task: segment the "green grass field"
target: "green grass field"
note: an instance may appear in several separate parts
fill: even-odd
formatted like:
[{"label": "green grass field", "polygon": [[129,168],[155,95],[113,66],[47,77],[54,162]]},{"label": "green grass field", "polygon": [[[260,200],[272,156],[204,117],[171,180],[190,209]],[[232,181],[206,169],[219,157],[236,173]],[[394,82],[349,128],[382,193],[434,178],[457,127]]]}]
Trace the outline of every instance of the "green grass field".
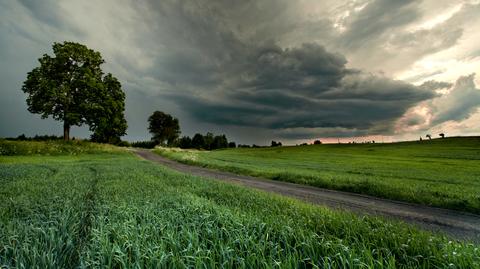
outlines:
[{"label": "green grass field", "polygon": [[480,250],[478,245],[453,241],[440,235],[421,231],[405,224],[372,217],[359,217],[345,212],[333,211],[294,200],[241,187],[182,174],[141,159],[125,151],[110,150],[104,151],[93,145],[94,151],[73,155],[75,145],[61,144],[66,148],[63,155],[47,156],[28,150],[29,144],[17,145],[17,150],[24,155],[0,156],[0,268],[132,268],[173,267],[208,268],[212,267],[263,268],[316,267],[339,268],[446,268],[480,268]]},{"label": "green grass field", "polygon": [[327,188],[428,205],[465,211],[480,214],[480,137],[452,138],[418,142],[409,142],[389,144],[333,144],[269,148],[233,149],[210,151],[156,149],[157,153],[182,162],[243,174]]}]

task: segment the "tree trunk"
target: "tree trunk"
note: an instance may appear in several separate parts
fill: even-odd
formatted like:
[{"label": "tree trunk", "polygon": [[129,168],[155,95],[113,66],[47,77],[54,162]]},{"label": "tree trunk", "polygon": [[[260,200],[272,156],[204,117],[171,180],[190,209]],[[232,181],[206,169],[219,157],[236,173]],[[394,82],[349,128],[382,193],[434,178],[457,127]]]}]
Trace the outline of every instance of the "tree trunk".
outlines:
[{"label": "tree trunk", "polygon": [[70,129],[70,125],[68,125],[68,124],[64,122],[64,140],[67,141],[70,139],[69,136]]}]

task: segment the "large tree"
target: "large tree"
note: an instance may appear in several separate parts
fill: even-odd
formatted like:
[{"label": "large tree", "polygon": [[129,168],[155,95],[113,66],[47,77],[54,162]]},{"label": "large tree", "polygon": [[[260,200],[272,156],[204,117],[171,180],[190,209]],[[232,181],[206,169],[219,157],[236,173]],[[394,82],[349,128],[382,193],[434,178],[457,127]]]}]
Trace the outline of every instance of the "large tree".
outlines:
[{"label": "large tree", "polygon": [[180,131],[179,123],[178,119],[173,117],[170,115],[160,111],[156,111],[148,118],[149,124],[149,132],[153,135],[151,139],[158,144],[162,144],[167,143],[167,145],[172,145],[174,141],[179,137]]},{"label": "large tree", "polygon": [[126,134],[127,124],[124,116],[125,104],[125,95],[121,88],[120,82],[111,74],[107,74],[103,79],[103,87],[90,96],[94,99],[89,102],[92,106],[88,110],[87,121],[90,126],[90,130],[94,132],[91,137],[93,141],[107,143],[111,143],[115,144],[121,141],[120,137]]},{"label": "large tree", "polygon": [[[105,126],[102,121],[110,124],[112,118],[125,123],[123,115],[124,97],[118,84],[112,95],[112,85],[113,76],[109,75],[104,78],[100,65],[104,63],[100,53],[90,49],[83,45],[72,42],[53,43],[54,56],[45,54],[39,59],[40,65],[27,74],[27,79],[23,85],[22,90],[28,94],[27,100],[28,110],[33,113],[41,114],[42,119],[51,116],[56,120],[63,121],[64,139],[69,140],[70,126],[79,126],[85,123],[90,124],[90,129],[97,132],[111,126]],[[123,135],[127,125],[119,123],[115,134]]]}]

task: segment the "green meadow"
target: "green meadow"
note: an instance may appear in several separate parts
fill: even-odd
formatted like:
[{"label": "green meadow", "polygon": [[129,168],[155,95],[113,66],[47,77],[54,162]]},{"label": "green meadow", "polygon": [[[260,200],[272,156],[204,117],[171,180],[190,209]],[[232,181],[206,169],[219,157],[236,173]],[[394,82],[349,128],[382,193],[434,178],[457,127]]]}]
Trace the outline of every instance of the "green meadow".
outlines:
[{"label": "green meadow", "polygon": [[443,235],[426,232],[405,224],[374,217],[360,217],[346,212],[334,211],[321,207],[239,186],[182,174],[139,158],[125,150],[90,144],[56,142],[59,148],[53,152],[41,142],[31,144],[0,141],[0,148],[4,151],[9,146],[9,156],[0,155],[0,268],[210,268],[214,267],[245,268],[469,268],[480,268],[480,251],[478,245],[465,242],[452,241]]},{"label": "green meadow", "polygon": [[181,150],[158,148],[157,153],[181,162],[242,174],[261,177],[331,189],[364,194],[385,198],[464,211],[479,214],[480,210],[480,137],[454,138],[436,139],[428,141],[407,142],[387,144],[332,144],[262,148],[242,148],[211,151]]}]

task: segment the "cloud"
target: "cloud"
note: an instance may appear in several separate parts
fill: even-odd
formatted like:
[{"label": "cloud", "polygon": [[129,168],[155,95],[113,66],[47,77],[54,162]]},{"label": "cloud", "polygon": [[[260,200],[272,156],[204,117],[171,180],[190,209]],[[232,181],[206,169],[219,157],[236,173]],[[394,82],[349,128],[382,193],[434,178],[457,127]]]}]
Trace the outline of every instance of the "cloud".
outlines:
[{"label": "cloud", "polygon": [[[358,12],[352,11],[345,23],[345,30],[333,44],[339,44],[342,51],[350,60],[354,66],[370,70],[373,66],[391,75],[403,71],[422,58],[447,50],[459,44],[465,37],[466,29],[479,23],[478,14],[480,10],[480,3],[474,4],[454,2],[439,4],[434,9],[431,2],[413,1],[400,1],[378,0],[371,2]],[[426,26],[424,21],[433,18],[439,21]],[[431,12],[441,13],[442,19],[436,18],[437,14]],[[440,10],[439,6],[445,6]]]},{"label": "cloud", "polygon": [[410,0],[403,1],[391,0],[375,0],[366,3],[366,6],[360,9],[350,11],[351,15],[348,16],[343,23],[346,29],[341,35],[341,44],[349,49],[357,49],[361,47],[367,47],[396,28],[406,25],[416,20],[420,15],[418,8],[418,1]]},{"label": "cloud", "polygon": [[[408,119],[407,126],[425,126],[448,119],[460,120],[474,112],[473,107],[466,112],[456,111],[454,103],[475,107],[466,100],[476,98],[475,92],[462,90],[451,96],[452,102],[440,101],[451,87],[443,82],[429,82],[419,86],[392,79],[399,71],[404,71],[421,58],[458,47],[460,42],[474,43],[469,35],[478,23],[479,4],[463,4],[462,8],[454,9],[461,2],[371,0],[347,1],[286,0],[208,1],[133,1],[129,0],[105,1],[21,1],[0,2],[0,65],[2,114],[0,135],[12,135],[32,129],[43,130],[46,123],[27,113],[23,95],[19,90],[27,72],[37,64],[35,60],[44,53],[50,53],[50,45],[56,41],[70,40],[82,43],[101,52],[107,62],[103,68],[119,77],[127,96],[126,112],[130,128],[128,138],[141,139],[148,136],[145,126],[149,111],[160,109],[180,117],[183,131],[188,135],[201,130],[219,130],[256,143],[263,137],[307,138],[313,136],[346,136],[394,132],[394,124],[421,105],[427,107],[430,118],[421,113]],[[432,78],[441,80],[451,68],[439,61],[410,74],[409,82],[419,82]],[[425,28],[418,27],[447,10],[453,10],[442,20]],[[462,55],[471,55],[466,61],[479,60],[476,49],[466,49]],[[16,120],[6,114],[15,110]],[[51,127],[61,123],[47,122]]]},{"label": "cloud", "polygon": [[433,91],[441,89],[448,89],[444,93],[432,99],[422,102],[418,105],[408,110],[403,117],[396,122],[397,133],[416,131],[424,131],[451,121],[457,122],[461,122],[468,119],[477,112],[480,105],[480,91],[474,83],[475,74],[469,75],[458,78],[455,84],[433,81],[427,81],[419,87]]},{"label": "cloud", "polygon": [[452,83],[429,80],[430,81],[426,81],[419,86],[421,88],[427,90],[433,91],[441,89],[449,88],[453,85]]},{"label": "cloud", "polygon": [[474,80],[475,74],[471,74],[471,75],[460,77],[450,91],[450,92],[438,98],[432,100],[431,109],[433,115],[432,124],[437,124],[449,121],[461,121],[466,119],[476,112],[480,104],[480,91],[476,86]]},{"label": "cloud", "polygon": [[168,96],[198,120],[221,125],[253,126],[274,129],[303,128],[345,128],[363,130],[374,132],[389,132],[391,127],[389,123],[394,121],[401,116],[411,107],[420,102],[431,98],[435,95],[433,91],[423,89],[407,83],[345,67],[347,60],[340,54],[327,52],[322,46],[315,44],[304,44],[300,47],[283,49],[272,44],[268,46],[252,47],[246,50],[247,54],[235,56],[240,61],[232,73],[224,72],[222,76],[221,88],[214,90],[205,89],[199,92],[176,93]]}]

